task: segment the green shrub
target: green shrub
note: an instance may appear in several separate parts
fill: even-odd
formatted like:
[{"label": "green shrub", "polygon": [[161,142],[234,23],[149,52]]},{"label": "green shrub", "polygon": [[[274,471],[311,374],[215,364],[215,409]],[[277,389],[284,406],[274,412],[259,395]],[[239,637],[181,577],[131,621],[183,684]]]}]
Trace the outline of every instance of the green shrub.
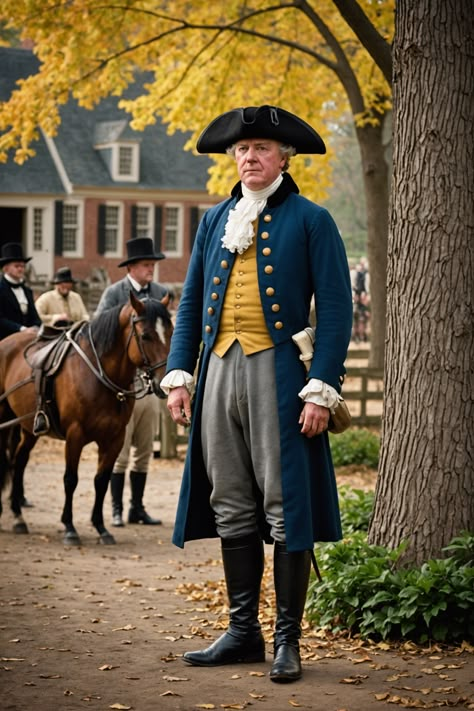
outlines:
[{"label": "green shrub", "polygon": [[343,433],[335,435],[330,434],[329,438],[333,462],[335,467],[354,464],[365,465],[374,468],[378,467],[380,445],[379,436],[369,430],[362,428],[358,429],[354,428],[350,428]]},{"label": "green shrub", "polygon": [[375,496],[373,491],[365,491],[358,489],[351,488],[350,486],[344,485],[338,488],[342,528],[344,536],[348,536],[352,534],[356,531],[363,531],[367,532],[374,504],[374,500]]},{"label": "green shrub", "polygon": [[394,550],[368,544],[363,533],[354,533],[350,540],[325,545],[317,554],[323,582],[311,581],[307,604],[307,617],[313,623],[336,632],[347,631],[365,638],[382,639],[410,639],[420,643],[430,640],[456,642],[474,638],[474,568],[471,563],[474,546],[474,535],[466,533],[453,540],[445,551],[453,554],[446,558],[429,560],[419,568],[396,566],[406,546],[402,545]]}]

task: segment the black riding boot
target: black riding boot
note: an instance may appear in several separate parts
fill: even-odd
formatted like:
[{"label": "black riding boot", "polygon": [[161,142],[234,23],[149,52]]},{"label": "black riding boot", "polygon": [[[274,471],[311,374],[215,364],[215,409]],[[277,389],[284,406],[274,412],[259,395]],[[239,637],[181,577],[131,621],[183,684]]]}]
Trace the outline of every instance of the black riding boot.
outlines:
[{"label": "black riding boot", "polygon": [[311,557],[310,551],[288,552],[285,544],[275,543],[274,550],[274,581],[276,597],[277,616],[274,640],[274,659],[270,674],[271,681],[282,683],[295,681],[301,677],[302,672],[299,648],[299,640],[301,636],[301,621],[303,616],[310,573]]},{"label": "black riding boot", "polygon": [[145,525],[162,525],[162,520],[152,518],[145,510],[143,503],[143,495],[146,483],[147,473],[131,471],[130,473],[131,495],[131,504],[128,515],[128,524],[134,524],[141,523]]},{"label": "black riding boot", "polygon": [[116,527],[123,527],[124,524],[122,516],[123,508],[123,494],[125,478],[125,472],[113,472],[111,476],[110,484],[112,500],[112,525]]},{"label": "black riding boot", "polygon": [[232,539],[221,539],[221,545],[226,583],[230,606],[229,611],[230,622],[227,631],[205,650],[185,653],[183,658],[188,663],[199,666],[216,666],[237,663],[253,663],[265,661],[265,645],[258,618],[261,580],[263,575],[264,559],[263,543],[259,535],[255,533],[244,537]]}]

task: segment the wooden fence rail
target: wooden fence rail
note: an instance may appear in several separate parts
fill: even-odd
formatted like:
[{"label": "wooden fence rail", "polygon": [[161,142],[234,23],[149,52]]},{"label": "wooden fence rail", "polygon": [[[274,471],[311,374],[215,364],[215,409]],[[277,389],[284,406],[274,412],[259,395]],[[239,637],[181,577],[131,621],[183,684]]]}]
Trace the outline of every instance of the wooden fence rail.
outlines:
[{"label": "wooden fence rail", "polygon": [[[369,353],[368,349],[350,349],[346,362],[346,377],[342,392],[352,416],[352,422],[354,426],[380,426],[383,402],[383,371],[379,369],[369,368],[367,364]],[[160,404],[160,424],[156,442],[159,443],[157,449],[161,458],[173,458],[177,456],[177,448],[179,444],[187,444],[188,436],[188,429],[181,427],[177,427],[171,418],[166,407],[166,399]]]}]

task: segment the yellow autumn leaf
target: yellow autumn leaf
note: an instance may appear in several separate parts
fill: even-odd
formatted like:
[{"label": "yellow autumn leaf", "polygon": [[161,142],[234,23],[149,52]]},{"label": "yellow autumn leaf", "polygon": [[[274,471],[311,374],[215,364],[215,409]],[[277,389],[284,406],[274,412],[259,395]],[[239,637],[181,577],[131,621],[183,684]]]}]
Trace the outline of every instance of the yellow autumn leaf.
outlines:
[{"label": "yellow autumn leaf", "polygon": [[[0,160],[5,160],[10,150],[19,164],[33,155],[40,128],[51,138],[56,134],[61,121],[60,109],[71,96],[85,109],[91,109],[109,95],[121,97],[138,72],[148,72],[149,80],[144,93],[132,100],[121,100],[121,105],[131,116],[131,127],[140,132],[161,117],[171,134],[178,130],[192,131],[186,148],[193,150],[200,131],[217,114],[233,107],[269,103],[286,106],[313,125],[336,124],[349,109],[360,127],[374,124],[391,107],[391,90],[383,74],[330,0],[319,0],[311,5],[311,12],[305,11],[304,3],[282,4],[264,0],[253,0],[251,7],[239,0],[216,0],[212,3],[183,0],[146,0],[130,3],[101,4],[93,0],[72,0],[54,5],[54,12],[46,12],[44,0],[1,0],[0,23],[32,43],[39,61],[39,72],[21,81],[9,100],[0,107]],[[296,157],[291,170],[302,192],[313,200],[325,199],[331,176],[332,148],[329,144],[326,158]],[[384,42],[390,43],[394,33],[394,0],[364,3],[364,12]],[[207,189],[213,194],[227,194],[235,179],[234,167],[226,156],[215,156]],[[350,105],[342,75],[352,77],[358,97],[357,106]],[[342,56],[347,69],[340,73]]]}]

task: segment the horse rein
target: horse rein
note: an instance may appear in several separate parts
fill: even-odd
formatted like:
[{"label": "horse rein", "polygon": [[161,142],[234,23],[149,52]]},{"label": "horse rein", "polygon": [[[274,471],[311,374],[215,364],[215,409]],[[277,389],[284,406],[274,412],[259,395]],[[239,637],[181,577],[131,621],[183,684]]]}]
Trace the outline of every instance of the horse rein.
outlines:
[{"label": "horse rein", "polygon": [[142,317],[130,317],[131,329],[126,345],[127,352],[133,335],[145,366],[144,371],[144,376],[147,381],[147,385],[139,391],[135,390],[125,390],[119,387],[108,377],[103,368],[94,343],[90,327],[90,323],[86,324],[90,343],[97,364],[97,368],[87,355],[80,347],[72,337],[69,331],[66,334],[66,338],[71,344],[90,369],[96,376],[102,384],[115,393],[118,400],[124,402],[127,397],[136,399],[140,399],[152,392],[151,374],[157,369],[164,366],[168,360],[165,359],[152,366],[150,365],[141,343],[141,338],[136,329],[136,321],[146,320]]}]

